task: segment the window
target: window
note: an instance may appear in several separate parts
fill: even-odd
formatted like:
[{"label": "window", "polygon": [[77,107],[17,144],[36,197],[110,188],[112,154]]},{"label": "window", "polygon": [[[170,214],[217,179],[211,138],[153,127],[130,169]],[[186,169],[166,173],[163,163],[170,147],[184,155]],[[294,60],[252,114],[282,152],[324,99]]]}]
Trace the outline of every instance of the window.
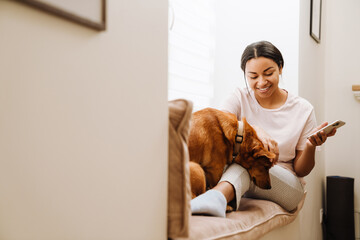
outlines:
[{"label": "window", "polygon": [[174,0],[169,3],[170,10],[169,11],[169,76],[168,99],[185,98],[194,102],[194,111],[210,105],[214,92],[213,76],[214,72],[214,50],[215,46],[214,25],[214,5],[213,1],[205,0]]}]

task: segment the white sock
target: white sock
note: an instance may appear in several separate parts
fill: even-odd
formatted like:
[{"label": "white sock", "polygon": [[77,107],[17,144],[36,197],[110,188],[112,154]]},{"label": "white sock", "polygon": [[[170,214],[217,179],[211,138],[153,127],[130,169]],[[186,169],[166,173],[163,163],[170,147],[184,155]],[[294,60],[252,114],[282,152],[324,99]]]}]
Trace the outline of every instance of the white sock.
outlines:
[{"label": "white sock", "polygon": [[191,200],[191,208],[192,214],[199,214],[210,215],[220,217],[226,217],[226,213],[227,201],[224,195],[219,191],[211,189]]}]

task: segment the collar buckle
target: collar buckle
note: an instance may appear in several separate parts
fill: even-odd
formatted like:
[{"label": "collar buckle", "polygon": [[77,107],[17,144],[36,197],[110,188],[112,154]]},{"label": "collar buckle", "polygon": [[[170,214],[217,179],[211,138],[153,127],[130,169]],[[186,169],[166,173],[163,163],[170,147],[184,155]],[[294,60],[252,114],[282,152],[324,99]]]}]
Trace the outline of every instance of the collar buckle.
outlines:
[{"label": "collar buckle", "polygon": [[241,144],[243,141],[243,136],[241,135],[236,134],[235,141],[237,143]]}]

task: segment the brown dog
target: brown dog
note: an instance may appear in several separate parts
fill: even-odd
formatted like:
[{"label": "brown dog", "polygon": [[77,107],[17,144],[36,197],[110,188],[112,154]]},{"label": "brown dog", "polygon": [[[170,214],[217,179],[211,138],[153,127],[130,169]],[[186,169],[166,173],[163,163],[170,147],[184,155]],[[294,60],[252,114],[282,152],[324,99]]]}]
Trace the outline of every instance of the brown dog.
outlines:
[{"label": "brown dog", "polygon": [[[242,119],[243,130],[243,134],[238,134],[239,123],[235,115],[211,108],[207,108],[196,112],[192,115],[188,145],[190,157],[190,176],[192,196],[195,197],[203,193],[208,189],[212,188],[217,184],[220,179],[226,164],[237,163],[244,167],[248,172],[254,183],[261,188],[266,189],[271,189],[270,183],[269,170],[274,164],[270,159],[274,159],[275,155],[264,148],[255,131],[247,122],[245,118]],[[233,158],[234,148],[239,152]]]}]

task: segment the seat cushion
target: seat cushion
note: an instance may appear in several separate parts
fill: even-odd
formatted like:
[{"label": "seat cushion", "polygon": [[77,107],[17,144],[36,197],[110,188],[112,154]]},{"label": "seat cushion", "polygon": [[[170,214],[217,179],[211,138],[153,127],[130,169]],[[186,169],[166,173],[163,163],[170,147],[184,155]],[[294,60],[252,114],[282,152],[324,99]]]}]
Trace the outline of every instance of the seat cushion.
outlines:
[{"label": "seat cushion", "polygon": [[249,240],[253,240],[258,239],[270,231],[274,229],[288,224],[295,220],[295,219],[303,205],[306,194],[296,209],[292,212],[288,212],[277,204],[271,201],[246,198],[242,198],[239,210],[228,213],[227,214],[226,218],[213,217],[207,216],[192,216],[190,219],[190,232],[189,239],[199,240],[200,239],[226,239]]},{"label": "seat cushion", "polygon": [[168,157],[169,161],[168,184],[168,237],[171,238],[188,237],[189,231],[189,221],[191,213],[190,206],[191,195],[189,175],[189,155],[187,145],[187,140],[189,133],[189,128],[192,110],[192,102],[182,99],[176,99],[178,100],[169,101],[168,105],[169,107],[169,134]]}]

